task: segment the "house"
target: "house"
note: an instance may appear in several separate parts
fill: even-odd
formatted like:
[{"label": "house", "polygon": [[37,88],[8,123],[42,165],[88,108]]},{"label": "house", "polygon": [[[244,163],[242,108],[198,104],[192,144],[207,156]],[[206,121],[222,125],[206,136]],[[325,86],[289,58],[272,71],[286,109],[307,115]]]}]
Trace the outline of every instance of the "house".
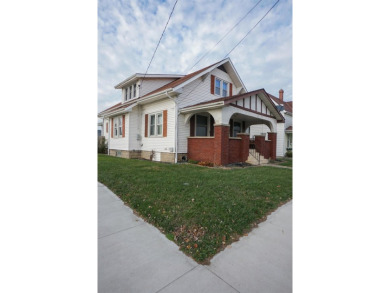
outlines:
[{"label": "house", "polygon": [[[114,87],[122,91],[122,101],[99,113],[98,117],[103,119],[103,134],[108,142],[109,155],[127,158],[141,158],[173,163],[191,160],[212,162],[216,165],[226,165],[231,163],[247,161],[252,155],[257,161],[277,158],[278,138],[285,135],[285,118],[279,110],[269,94],[263,89],[248,92],[230,59],[230,57],[187,75],[159,74],[134,74]],[[257,135],[251,143],[249,136],[249,127],[261,124],[266,125],[269,130],[266,140],[264,135]],[[251,154],[249,150],[253,146]]]},{"label": "house", "polygon": [[[284,135],[278,136],[278,145],[276,153],[277,156],[284,156],[287,151],[292,151],[293,137],[293,128],[292,124],[293,108],[293,101],[284,101],[284,96],[283,98],[284,92],[282,88],[279,92],[279,99],[271,94],[269,96],[285,119],[285,126]],[[249,130],[250,134],[250,138],[261,134],[266,135],[267,132],[271,130],[265,125],[264,124],[260,125],[252,125]]]}]

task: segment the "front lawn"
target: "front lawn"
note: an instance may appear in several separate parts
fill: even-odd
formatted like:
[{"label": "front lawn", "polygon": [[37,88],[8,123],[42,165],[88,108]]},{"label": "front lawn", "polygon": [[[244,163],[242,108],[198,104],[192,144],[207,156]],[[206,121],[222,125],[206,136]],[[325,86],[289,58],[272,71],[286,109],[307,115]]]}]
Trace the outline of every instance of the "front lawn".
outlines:
[{"label": "front lawn", "polygon": [[172,164],[158,163],[149,161],[124,159],[105,155],[98,155],[98,180],[109,188],[146,220],[156,226],[178,245],[180,249],[200,263],[207,263],[212,256],[247,232],[267,215],[281,204],[292,198],[292,170],[272,167],[256,167],[237,169],[210,168],[187,164]]}]

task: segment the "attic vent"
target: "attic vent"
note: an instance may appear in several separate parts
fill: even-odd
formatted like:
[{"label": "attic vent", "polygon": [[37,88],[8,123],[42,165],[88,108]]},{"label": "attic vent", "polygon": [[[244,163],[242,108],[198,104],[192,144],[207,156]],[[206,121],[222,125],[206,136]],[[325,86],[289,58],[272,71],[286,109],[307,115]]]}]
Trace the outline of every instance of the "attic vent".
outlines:
[{"label": "attic vent", "polygon": [[222,72],[223,70],[226,74],[227,72],[224,66],[222,65],[221,65],[217,68],[220,69]]}]

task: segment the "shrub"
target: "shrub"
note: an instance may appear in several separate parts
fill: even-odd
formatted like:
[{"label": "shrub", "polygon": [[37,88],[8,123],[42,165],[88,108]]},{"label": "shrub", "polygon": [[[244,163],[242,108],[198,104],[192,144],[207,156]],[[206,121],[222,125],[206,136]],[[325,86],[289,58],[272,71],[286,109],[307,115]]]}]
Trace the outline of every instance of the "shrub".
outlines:
[{"label": "shrub", "polygon": [[197,164],[203,166],[213,167],[215,165],[211,162],[206,161],[202,161]]},{"label": "shrub", "polygon": [[107,154],[108,149],[106,141],[104,136],[100,136],[102,137],[98,137],[98,153],[105,154]]},{"label": "shrub", "polygon": [[200,161],[192,160],[188,160],[188,163],[194,164],[198,164],[199,162]]},{"label": "shrub", "polygon": [[293,154],[292,155],[292,151],[287,151],[285,155],[287,157],[292,158]]}]

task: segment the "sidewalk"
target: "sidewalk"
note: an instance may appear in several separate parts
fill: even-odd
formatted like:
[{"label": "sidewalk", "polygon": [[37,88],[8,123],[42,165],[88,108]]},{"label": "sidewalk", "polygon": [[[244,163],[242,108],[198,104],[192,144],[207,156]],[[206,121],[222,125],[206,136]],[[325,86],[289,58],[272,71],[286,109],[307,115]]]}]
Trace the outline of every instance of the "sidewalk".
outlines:
[{"label": "sidewalk", "polygon": [[104,185],[98,182],[98,288],[100,293],[111,292],[211,292],[215,293],[222,292],[292,292],[292,202],[287,203],[269,216],[267,221],[262,223],[245,237],[234,243],[228,248],[214,256],[209,266],[200,265],[180,251],[174,242],[170,241],[156,228],[134,215],[131,209],[123,204],[121,200]]}]

